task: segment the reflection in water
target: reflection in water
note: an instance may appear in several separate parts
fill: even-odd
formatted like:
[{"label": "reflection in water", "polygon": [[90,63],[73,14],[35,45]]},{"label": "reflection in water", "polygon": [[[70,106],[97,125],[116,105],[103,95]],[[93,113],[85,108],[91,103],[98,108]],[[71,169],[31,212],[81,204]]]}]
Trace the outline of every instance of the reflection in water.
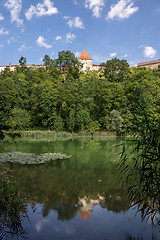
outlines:
[{"label": "reflection in water", "polygon": [[24,229],[23,225],[24,219],[28,218],[26,212],[24,215],[20,214],[20,216],[13,216],[12,214],[4,215],[0,215],[0,239],[16,239],[20,238],[23,239],[27,239],[27,237],[28,231]]},{"label": "reflection in water", "polygon": [[17,190],[15,184],[11,183],[7,177],[5,176],[6,172],[6,169],[4,169],[3,165],[0,165],[0,239],[6,239],[13,238],[11,239],[19,238],[19,237],[24,239],[27,235],[27,231],[24,229],[23,224],[24,220],[27,218],[26,207],[25,199],[22,196]]},{"label": "reflection in water", "polygon": [[[137,237],[132,237],[132,235],[128,234],[125,236],[125,240],[144,240],[143,237],[141,237],[139,238],[140,237],[135,238]],[[154,240],[154,239],[155,238],[151,239]]]},{"label": "reflection in water", "polygon": [[[60,152],[72,155],[72,159],[57,161],[37,166],[28,166],[17,164],[6,164],[10,170],[11,180],[12,184],[16,183],[20,193],[24,196],[28,205],[27,213],[30,220],[31,224],[27,224],[23,217],[21,226],[29,229],[29,239],[77,239],[90,239],[94,240],[103,239],[135,239],[126,237],[133,236],[138,240],[138,236],[143,236],[144,234],[141,228],[141,221],[140,217],[135,218],[135,211],[129,210],[130,206],[127,196],[127,190],[122,190],[122,182],[119,181],[119,177],[115,170],[117,168],[118,160],[116,157],[121,150],[114,147],[119,143],[115,140],[111,141],[76,141],[54,142],[31,143],[27,142],[12,142],[3,146],[3,151],[19,151],[40,153],[47,152]],[[151,233],[149,226],[144,236],[150,236],[144,240],[150,240]],[[124,234],[129,231],[129,236]]]}]

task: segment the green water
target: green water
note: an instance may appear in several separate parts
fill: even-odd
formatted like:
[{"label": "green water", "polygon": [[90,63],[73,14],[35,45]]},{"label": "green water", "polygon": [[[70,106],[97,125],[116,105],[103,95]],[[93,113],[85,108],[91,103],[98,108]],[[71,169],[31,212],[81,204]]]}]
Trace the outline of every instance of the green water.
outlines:
[{"label": "green water", "polygon": [[[60,160],[45,164],[36,166],[28,166],[17,164],[11,164],[7,163],[4,165],[13,171],[9,172],[12,177],[12,183],[17,185],[20,192],[25,196],[28,206],[27,211],[28,219],[24,220],[22,226],[28,231],[26,235],[30,239],[113,239],[143,239],[147,240],[152,239],[152,227],[150,221],[144,224],[141,220],[140,214],[136,214],[136,209],[130,208],[127,195],[127,191],[122,185],[117,168],[119,162],[119,158],[118,154],[121,150],[121,146],[118,146],[122,141],[117,139],[112,139],[100,141],[89,140],[82,140],[75,140],[48,142],[11,141],[10,143],[4,142],[0,148],[1,152],[11,152],[18,151],[28,153],[35,153],[58,152],[65,153],[73,156],[70,159]],[[155,233],[159,236],[159,233]]]}]

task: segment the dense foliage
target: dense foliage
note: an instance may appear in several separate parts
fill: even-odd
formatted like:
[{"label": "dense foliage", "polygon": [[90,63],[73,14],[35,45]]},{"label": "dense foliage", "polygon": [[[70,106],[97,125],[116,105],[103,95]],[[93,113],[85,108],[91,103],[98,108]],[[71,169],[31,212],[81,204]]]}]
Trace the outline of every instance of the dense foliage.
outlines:
[{"label": "dense foliage", "polygon": [[101,73],[94,71],[81,72],[79,66],[77,66],[77,60],[71,52],[67,51],[61,51],[57,60],[53,60],[46,54],[43,60],[46,68],[28,68],[26,65],[26,60],[23,56],[19,61],[21,65],[13,72],[6,70],[0,74],[0,129],[47,129],[61,131],[61,130],[74,131],[87,131],[92,133],[98,130],[110,130],[122,133],[134,129],[138,130],[138,124],[142,118],[140,105],[156,120],[159,118],[160,86],[160,77],[159,70],[141,69],[134,68],[130,69],[129,66],[125,60],[113,59],[104,64]]}]

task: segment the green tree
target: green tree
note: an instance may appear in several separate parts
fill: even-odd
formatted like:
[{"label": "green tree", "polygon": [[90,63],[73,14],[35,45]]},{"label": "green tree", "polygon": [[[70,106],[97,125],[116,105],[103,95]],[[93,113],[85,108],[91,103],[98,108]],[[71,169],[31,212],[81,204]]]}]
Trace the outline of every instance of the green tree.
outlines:
[{"label": "green tree", "polygon": [[64,74],[65,72],[68,73],[69,71],[69,66],[75,67],[76,64],[78,64],[78,60],[72,52],[67,50],[68,51],[64,51],[64,50],[58,53],[58,59],[56,61],[58,67]]},{"label": "green tree", "polygon": [[64,125],[62,117],[59,115],[55,117],[54,128],[56,131],[62,131],[64,127]]},{"label": "green tree", "polygon": [[135,131],[139,131],[139,126],[141,129],[142,115],[142,108],[145,109],[146,113],[147,114],[151,116],[155,121],[158,119],[160,108],[159,109],[160,93],[160,86],[159,77],[155,76],[153,70],[142,68],[144,69],[137,69],[132,73],[130,81],[127,81],[125,87],[125,93],[127,100],[127,107],[131,114],[130,115],[130,121],[132,124],[131,129]]},{"label": "green tree", "polygon": [[51,59],[49,56],[50,55],[45,55],[43,59],[44,65],[51,68],[51,67],[54,68],[52,67],[56,68],[57,64],[56,66],[56,60]]},{"label": "green tree", "polygon": [[100,125],[98,121],[92,121],[86,126],[87,132],[90,132],[93,138],[93,133],[99,131],[100,131]]},{"label": "green tree", "polygon": [[52,82],[50,78],[49,73],[45,72],[44,73],[43,77],[49,78],[44,81],[45,82],[41,81],[39,84],[38,81],[36,85],[36,82],[32,88],[31,101],[32,110],[31,108],[32,118],[35,126],[41,126],[49,128],[53,128],[55,118],[56,114],[56,108],[58,101],[58,92],[55,86],[54,82]]},{"label": "green tree", "polygon": [[10,121],[10,127],[13,129],[25,129],[29,127],[30,123],[30,117],[29,113],[25,110],[20,108],[15,107],[11,112]]},{"label": "green tree", "polygon": [[25,57],[22,56],[19,60],[20,67],[21,66],[25,66],[27,62]]},{"label": "green tree", "polygon": [[120,112],[114,109],[114,111],[113,109],[110,113],[109,120],[109,128],[111,131],[115,131],[117,134],[118,135],[122,133],[123,127],[123,121],[124,121],[122,117],[121,116]]},{"label": "green tree", "polygon": [[122,60],[115,58],[114,59],[108,60],[106,63],[105,69],[104,72],[105,77],[109,80],[107,81],[114,82],[123,82],[129,78],[130,68],[129,70],[129,65],[126,60]]},{"label": "green tree", "polygon": [[85,130],[87,125],[88,125],[90,121],[91,121],[89,112],[85,109],[82,109],[78,111],[76,115],[76,121],[77,129],[81,131]]},{"label": "green tree", "polygon": [[64,65],[64,66],[68,65],[66,66],[73,66],[71,65],[75,66],[78,62],[78,60],[75,56],[73,52],[72,54],[72,52],[67,50],[68,51],[64,51],[64,50],[58,53],[58,55],[57,64],[58,62],[59,66],[60,67]]},{"label": "green tree", "polygon": [[69,114],[67,127],[69,131],[73,132],[75,128],[75,110],[73,109],[72,108]]},{"label": "green tree", "polygon": [[[10,123],[9,119],[11,115],[11,112],[14,107],[18,102],[19,104],[19,97],[17,93],[17,87],[12,78],[13,77],[6,76],[5,77],[6,73],[4,73],[4,79],[2,78],[0,78],[0,128],[4,128],[5,129],[10,127]],[[3,78],[3,75],[2,76]]]}]

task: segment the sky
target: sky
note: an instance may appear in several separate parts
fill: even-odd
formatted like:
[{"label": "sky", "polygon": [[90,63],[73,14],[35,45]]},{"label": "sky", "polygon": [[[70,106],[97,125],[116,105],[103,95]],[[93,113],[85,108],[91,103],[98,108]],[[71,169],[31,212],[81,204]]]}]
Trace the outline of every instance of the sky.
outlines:
[{"label": "sky", "polygon": [[69,50],[79,57],[83,50],[85,49],[93,60],[93,63],[99,64],[113,58],[126,59],[130,66],[135,66],[140,62],[155,60],[160,58],[160,0],[0,0],[0,66],[11,64],[17,64],[21,56],[26,57],[27,64],[43,64],[43,57],[47,54],[53,59],[58,58],[58,52],[65,50]]}]

